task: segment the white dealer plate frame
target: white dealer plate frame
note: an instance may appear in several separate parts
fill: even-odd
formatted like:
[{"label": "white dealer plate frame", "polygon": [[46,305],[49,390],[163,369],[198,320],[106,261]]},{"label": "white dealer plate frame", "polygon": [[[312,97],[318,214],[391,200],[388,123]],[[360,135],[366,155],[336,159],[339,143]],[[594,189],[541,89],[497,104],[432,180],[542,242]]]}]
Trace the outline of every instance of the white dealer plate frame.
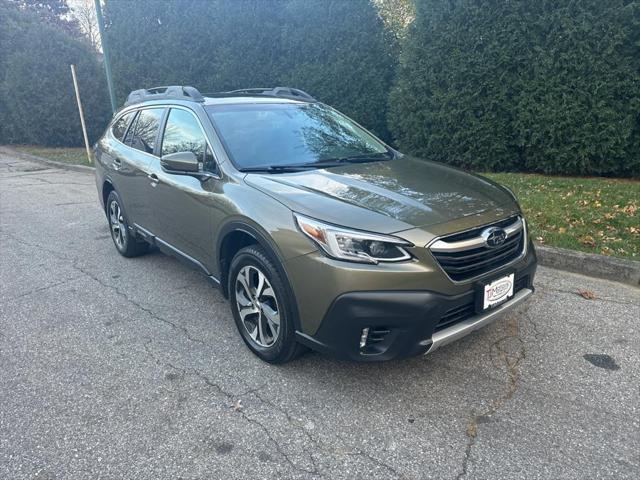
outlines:
[{"label": "white dealer plate frame", "polygon": [[482,311],[486,311],[512,298],[514,294],[515,273],[510,273],[512,274],[497,279],[483,286]]}]

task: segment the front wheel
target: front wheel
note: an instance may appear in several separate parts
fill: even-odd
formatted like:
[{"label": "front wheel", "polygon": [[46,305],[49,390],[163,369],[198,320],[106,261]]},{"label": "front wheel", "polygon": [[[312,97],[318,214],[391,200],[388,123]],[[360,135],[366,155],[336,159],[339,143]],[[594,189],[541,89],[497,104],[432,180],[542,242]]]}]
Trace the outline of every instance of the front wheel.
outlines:
[{"label": "front wheel", "polygon": [[293,322],[293,301],[277,268],[261,247],[254,245],[241,249],[233,259],[230,267],[229,282],[230,303],[237,328],[248,347],[261,359],[270,363],[285,363],[299,355],[305,349],[295,341],[295,330]]}]

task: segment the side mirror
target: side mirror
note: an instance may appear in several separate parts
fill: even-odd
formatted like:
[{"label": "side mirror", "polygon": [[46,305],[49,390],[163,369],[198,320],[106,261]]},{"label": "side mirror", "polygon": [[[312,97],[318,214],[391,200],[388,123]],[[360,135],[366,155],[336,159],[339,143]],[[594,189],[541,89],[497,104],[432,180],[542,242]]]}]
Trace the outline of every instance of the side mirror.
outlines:
[{"label": "side mirror", "polygon": [[161,159],[161,166],[165,169],[169,171],[189,173],[199,173],[199,163],[195,154],[190,151],[185,151],[164,155]]}]

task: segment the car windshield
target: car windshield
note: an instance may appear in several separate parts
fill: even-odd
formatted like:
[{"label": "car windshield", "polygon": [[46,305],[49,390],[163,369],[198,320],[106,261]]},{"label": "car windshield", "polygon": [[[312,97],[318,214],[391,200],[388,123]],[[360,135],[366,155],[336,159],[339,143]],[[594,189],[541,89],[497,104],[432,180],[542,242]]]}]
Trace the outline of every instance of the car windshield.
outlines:
[{"label": "car windshield", "polygon": [[347,160],[353,157],[361,159],[389,159],[390,153],[385,145],[346,117],[328,106],[317,103],[268,103],[266,104],[248,104],[214,105],[208,106],[207,110],[228,152],[238,169],[254,169],[262,167],[281,167],[312,164],[334,160]]}]

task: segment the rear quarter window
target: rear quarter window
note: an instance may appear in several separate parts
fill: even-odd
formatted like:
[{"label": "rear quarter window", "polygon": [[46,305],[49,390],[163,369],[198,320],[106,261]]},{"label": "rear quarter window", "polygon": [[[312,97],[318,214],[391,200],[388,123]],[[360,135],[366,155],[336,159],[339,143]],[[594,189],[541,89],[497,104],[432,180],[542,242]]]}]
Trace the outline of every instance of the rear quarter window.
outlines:
[{"label": "rear quarter window", "polygon": [[124,136],[131,121],[136,112],[129,112],[118,119],[113,125],[111,130],[114,137],[121,141],[123,141]]}]

